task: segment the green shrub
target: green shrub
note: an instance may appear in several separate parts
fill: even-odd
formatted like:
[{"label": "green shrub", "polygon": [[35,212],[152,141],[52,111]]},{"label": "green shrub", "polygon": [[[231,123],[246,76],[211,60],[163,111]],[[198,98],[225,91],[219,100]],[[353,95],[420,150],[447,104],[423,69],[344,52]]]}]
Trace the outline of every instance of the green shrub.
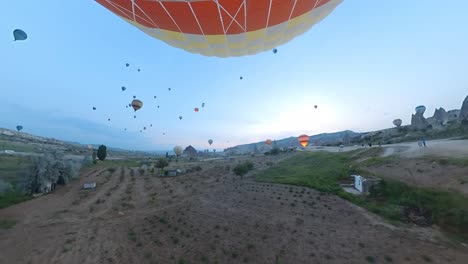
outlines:
[{"label": "green shrub", "polygon": [[245,161],[245,162],[239,164],[233,168],[233,172],[237,175],[242,177],[249,171],[253,169],[254,165],[253,163],[249,161]]},{"label": "green shrub", "polygon": [[107,155],[107,147],[104,145],[100,145],[97,152],[97,156],[99,160],[104,161]]}]

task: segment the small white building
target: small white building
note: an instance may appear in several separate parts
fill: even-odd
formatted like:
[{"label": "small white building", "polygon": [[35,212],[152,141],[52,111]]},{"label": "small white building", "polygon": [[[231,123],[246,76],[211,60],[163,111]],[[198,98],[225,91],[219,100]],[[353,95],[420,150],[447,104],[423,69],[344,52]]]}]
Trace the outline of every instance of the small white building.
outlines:
[{"label": "small white building", "polygon": [[354,188],[360,192],[360,193],[365,194],[369,193],[371,187],[378,183],[381,179],[374,177],[364,177],[360,175],[351,175],[352,178],[354,178]]}]

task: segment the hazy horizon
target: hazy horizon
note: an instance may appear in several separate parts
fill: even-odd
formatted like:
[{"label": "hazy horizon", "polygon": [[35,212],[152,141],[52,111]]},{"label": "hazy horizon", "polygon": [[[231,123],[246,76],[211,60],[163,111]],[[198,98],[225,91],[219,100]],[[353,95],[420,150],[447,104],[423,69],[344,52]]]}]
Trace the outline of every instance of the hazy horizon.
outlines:
[{"label": "hazy horizon", "polygon": [[[14,130],[16,125],[23,124],[23,132],[86,144],[103,144],[117,148],[146,151],[171,150],[174,145],[193,146],[198,150],[215,148],[219,150],[237,145],[306,134],[312,135],[347,130],[365,132],[391,127],[394,119],[401,118],[404,124],[409,124],[415,105],[427,105],[426,117],[432,116],[436,108],[459,109],[468,93],[468,48],[468,18],[465,13],[468,8],[468,2],[460,0],[446,4],[433,0],[421,3],[398,0],[390,2],[365,1],[346,1],[320,23],[304,34],[279,47],[277,55],[267,51],[256,55],[236,58],[214,58],[188,53],[150,37],[116,16],[94,1],[66,1],[53,0],[45,2],[8,2],[0,19],[0,47],[4,60],[0,66],[3,102],[0,106],[0,126]],[[135,113],[126,107],[134,94],[144,102],[143,108]],[[24,42],[12,42],[12,30],[22,28],[30,37]],[[210,146],[207,142],[210,138],[215,142]],[[194,107],[201,109],[195,114]],[[122,93],[121,86],[128,89]]]}]

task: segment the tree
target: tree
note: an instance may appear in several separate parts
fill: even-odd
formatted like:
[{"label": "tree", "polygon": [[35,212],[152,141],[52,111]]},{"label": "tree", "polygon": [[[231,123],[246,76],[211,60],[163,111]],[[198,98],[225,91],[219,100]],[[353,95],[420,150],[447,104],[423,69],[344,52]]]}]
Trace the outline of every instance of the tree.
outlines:
[{"label": "tree", "polygon": [[169,163],[166,159],[162,158],[161,158],[159,159],[158,159],[155,166],[161,170],[165,168],[164,167],[168,166],[169,164]]},{"label": "tree", "polygon": [[97,162],[96,157],[97,159],[97,155],[96,151],[93,151],[92,156],[93,164],[96,164]]},{"label": "tree", "polygon": [[107,155],[107,149],[105,145],[100,145],[98,149],[97,154],[98,159],[102,161],[105,160],[105,159]]},{"label": "tree", "polygon": [[237,175],[241,177],[242,180],[243,178],[243,177],[246,173],[254,168],[254,164],[252,162],[248,161],[245,162],[240,164],[233,168],[233,172]]},{"label": "tree", "polygon": [[167,151],[166,153],[166,159],[170,158],[169,157],[169,155]]}]

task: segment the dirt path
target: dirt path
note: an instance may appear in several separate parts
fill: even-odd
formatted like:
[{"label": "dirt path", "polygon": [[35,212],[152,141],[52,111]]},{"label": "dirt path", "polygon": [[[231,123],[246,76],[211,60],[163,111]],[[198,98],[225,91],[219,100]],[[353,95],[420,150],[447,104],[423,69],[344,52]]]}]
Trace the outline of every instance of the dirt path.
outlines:
[{"label": "dirt path", "polygon": [[[177,177],[160,178],[153,176],[147,171],[141,176],[136,168],[119,168],[111,174],[107,171],[97,171],[76,181],[52,194],[4,209],[0,210],[0,219],[13,219],[17,221],[17,225],[8,230],[0,230],[0,263],[75,263],[79,264],[92,263],[236,263],[366,263],[372,261],[376,263],[466,263],[468,248],[449,246],[432,238],[417,235],[384,225],[370,218],[368,213],[332,195],[325,195],[307,188],[254,182],[250,175],[240,179],[227,170],[226,166],[233,166],[232,162],[214,161],[209,164],[205,164],[203,170]],[[98,181],[98,188],[84,194],[80,187],[87,181]],[[268,162],[278,162],[278,158],[266,157],[257,157],[252,159],[259,168]]]}]

